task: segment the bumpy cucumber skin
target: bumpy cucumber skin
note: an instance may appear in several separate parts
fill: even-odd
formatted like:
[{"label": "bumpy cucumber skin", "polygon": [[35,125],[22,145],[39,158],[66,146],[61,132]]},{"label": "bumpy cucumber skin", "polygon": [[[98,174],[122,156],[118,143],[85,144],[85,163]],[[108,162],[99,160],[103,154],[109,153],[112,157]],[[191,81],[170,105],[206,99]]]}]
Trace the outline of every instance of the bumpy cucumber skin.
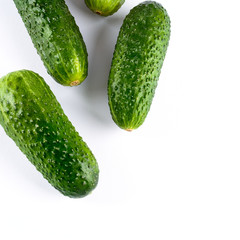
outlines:
[{"label": "bumpy cucumber skin", "polygon": [[158,81],[170,38],[170,19],[165,9],[159,4],[153,1],[146,1],[133,8],[127,16],[124,21],[120,31],[114,53],[109,77],[108,90],[109,105],[113,119],[119,127],[130,131],[137,128],[142,125],[149,111]]},{"label": "bumpy cucumber skin", "polygon": [[85,0],[87,7],[95,13],[102,16],[108,16],[113,14],[118,11],[125,1],[126,0]]},{"label": "bumpy cucumber skin", "polygon": [[67,6],[63,0],[53,0],[49,1],[45,0],[14,0],[16,6],[20,14],[35,47],[50,75],[59,83],[65,86],[74,86],[79,84],[87,77],[88,71],[88,59],[86,47],[84,41],[77,25]]},{"label": "bumpy cucumber skin", "polygon": [[97,163],[91,151],[79,135],[65,114],[49,87],[41,77],[33,72],[25,70],[14,72],[0,79],[0,123],[8,136],[12,138],[16,144],[32,163],[52,185],[62,193],[67,196],[75,198],[85,196],[93,190],[97,186],[99,172]]}]

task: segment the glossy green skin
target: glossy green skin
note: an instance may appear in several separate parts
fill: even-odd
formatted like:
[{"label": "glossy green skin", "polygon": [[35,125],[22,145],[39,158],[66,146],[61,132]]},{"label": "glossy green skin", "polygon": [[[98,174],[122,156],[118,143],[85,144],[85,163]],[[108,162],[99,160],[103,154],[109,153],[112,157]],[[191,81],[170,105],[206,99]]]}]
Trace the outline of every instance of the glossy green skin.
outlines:
[{"label": "glossy green skin", "polygon": [[108,16],[113,14],[118,11],[121,6],[122,6],[125,1],[126,0],[85,0],[85,2],[89,9],[96,13],[96,14],[104,16]]},{"label": "glossy green skin", "polygon": [[165,9],[158,3],[152,1],[148,1],[138,5],[132,9],[125,19],[121,28],[116,45],[109,77],[108,90],[109,104],[113,120],[119,127],[130,131],[139,127],[144,121],[149,111],[158,81],[170,38],[170,19]]},{"label": "glossy green skin", "polygon": [[97,185],[99,172],[97,163],[91,151],[79,135],[65,114],[49,87],[41,77],[35,73],[27,70],[24,70],[11,73],[0,79],[0,123],[8,136],[12,138],[16,144],[32,163],[53,186],[66,196],[73,197],[83,197],[92,191]]},{"label": "glossy green skin", "polygon": [[79,84],[87,77],[88,71],[88,59],[86,47],[81,34],[77,25],[67,6],[63,0],[13,0],[20,14],[35,47],[50,75],[59,83],[66,86],[74,86]]}]

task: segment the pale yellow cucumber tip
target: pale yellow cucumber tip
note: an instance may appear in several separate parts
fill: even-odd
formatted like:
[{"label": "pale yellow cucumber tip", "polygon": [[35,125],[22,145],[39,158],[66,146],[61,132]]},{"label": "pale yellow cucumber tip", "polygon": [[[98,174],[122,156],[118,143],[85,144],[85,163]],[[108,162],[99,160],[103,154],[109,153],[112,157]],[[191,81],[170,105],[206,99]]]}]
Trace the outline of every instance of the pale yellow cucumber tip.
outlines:
[{"label": "pale yellow cucumber tip", "polygon": [[76,80],[72,82],[71,81],[70,86],[76,86],[80,84],[80,81],[78,80]]},{"label": "pale yellow cucumber tip", "polygon": [[102,15],[102,12],[98,10],[96,10],[95,13],[99,15]]},{"label": "pale yellow cucumber tip", "polygon": [[133,129],[125,129],[126,131],[131,132],[132,132]]}]

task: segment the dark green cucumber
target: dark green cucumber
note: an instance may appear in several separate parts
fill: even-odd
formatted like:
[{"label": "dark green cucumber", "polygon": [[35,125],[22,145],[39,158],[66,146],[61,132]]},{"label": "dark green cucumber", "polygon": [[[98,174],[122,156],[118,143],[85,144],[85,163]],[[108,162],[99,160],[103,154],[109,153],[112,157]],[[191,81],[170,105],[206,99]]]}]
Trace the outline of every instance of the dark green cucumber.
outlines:
[{"label": "dark green cucumber", "polygon": [[49,74],[59,83],[66,86],[74,86],[79,84],[87,77],[88,69],[87,50],[84,41],[77,25],[66,4],[64,0],[13,0],[20,14],[35,47],[43,62]]},{"label": "dark green cucumber", "polygon": [[8,136],[12,138],[16,144],[32,163],[53,186],[66,196],[73,197],[83,197],[92,191],[97,185],[99,172],[97,163],[91,151],[79,135],[65,114],[49,87],[39,75],[31,71],[23,70],[11,73],[0,79],[0,123]]},{"label": "dark green cucumber", "polygon": [[85,2],[89,9],[96,13],[96,14],[104,16],[108,16],[113,14],[118,11],[118,9],[122,6],[125,1],[126,0],[85,0]]},{"label": "dark green cucumber", "polygon": [[113,120],[119,127],[130,131],[139,127],[144,121],[149,111],[158,81],[170,38],[170,19],[165,9],[159,4],[153,1],[148,1],[140,4],[132,9],[125,19],[120,31],[114,53],[109,77],[108,88],[108,92],[109,104]]}]

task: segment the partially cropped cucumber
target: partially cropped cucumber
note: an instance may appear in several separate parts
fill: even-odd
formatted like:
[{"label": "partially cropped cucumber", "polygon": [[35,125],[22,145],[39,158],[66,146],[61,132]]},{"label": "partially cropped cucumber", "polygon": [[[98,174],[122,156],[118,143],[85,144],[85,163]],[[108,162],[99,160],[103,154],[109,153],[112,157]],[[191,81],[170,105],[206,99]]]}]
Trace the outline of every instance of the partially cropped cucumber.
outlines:
[{"label": "partially cropped cucumber", "polygon": [[24,23],[35,47],[50,75],[59,83],[66,86],[73,86],[78,85],[87,77],[88,69],[87,50],[81,34],[77,25],[66,4],[64,0],[13,0]]},{"label": "partially cropped cucumber", "polygon": [[170,38],[170,19],[165,9],[159,4],[153,1],[146,1],[132,9],[125,19],[121,28],[116,45],[109,77],[108,88],[108,92],[109,104],[113,120],[119,127],[130,131],[137,128],[142,125],[149,111],[158,81]]},{"label": "partially cropped cucumber", "polygon": [[42,78],[38,74],[25,70],[11,73],[0,79],[0,123],[8,136],[12,138],[20,149],[49,182],[54,187],[66,196],[73,197],[83,197],[92,191],[97,185],[99,172],[97,163],[91,151],[79,135],[63,111],[51,90]]},{"label": "partially cropped cucumber", "polygon": [[96,13],[96,14],[104,16],[108,16],[113,14],[118,11],[121,6],[122,6],[125,1],[126,0],[85,0],[85,2],[89,9]]}]

